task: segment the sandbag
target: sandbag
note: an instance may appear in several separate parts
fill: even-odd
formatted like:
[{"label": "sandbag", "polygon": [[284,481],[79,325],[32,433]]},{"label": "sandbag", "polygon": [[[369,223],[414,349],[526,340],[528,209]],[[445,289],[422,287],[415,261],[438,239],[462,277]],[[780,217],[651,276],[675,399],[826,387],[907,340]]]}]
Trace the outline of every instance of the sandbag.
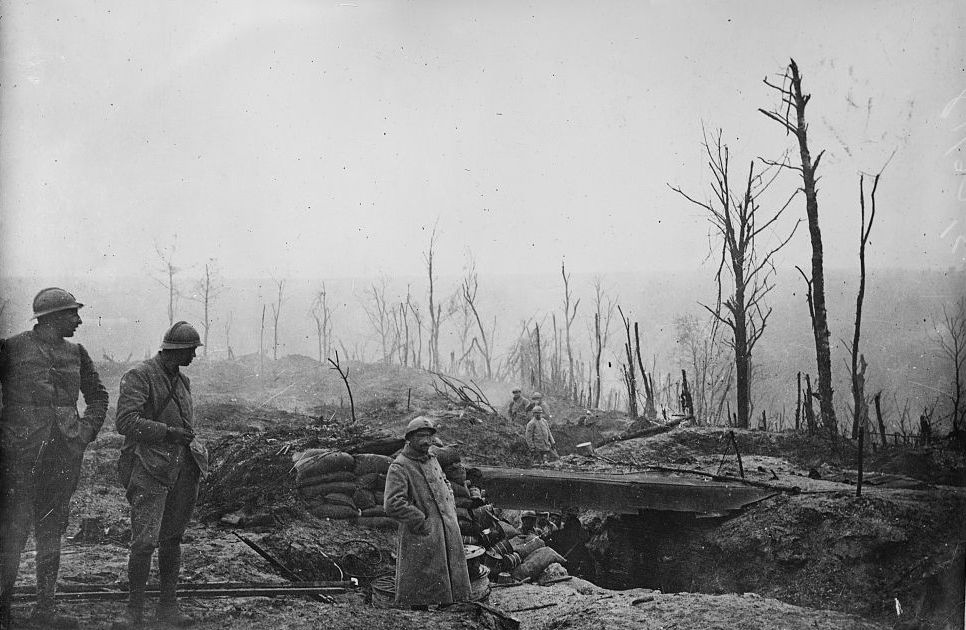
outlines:
[{"label": "sandbag", "polygon": [[375,488],[378,481],[379,475],[378,473],[367,473],[369,474],[362,475],[356,478],[357,482],[361,488],[371,489]]},{"label": "sandbag", "polygon": [[378,454],[388,456],[392,455],[404,447],[405,443],[405,438],[394,438],[386,437],[371,440],[362,444],[355,449],[351,449],[354,454],[362,454],[366,453],[373,454]]},{"label": "sandbag", "polygon": [[381,506],[377,506],[362,510],[362,516],[367,517],[382,517],[386,516],[385,509]]},{"label": "sandbag", "polygon": [[374,493],[368,489],[358,488],[352,496],[352,501],[356,507],[364,511],[377,505],[375,499]]},{"label": "sandbag", "polygon": [[337,505],[326,503],[315,503],[309,507],[309,512],[320,518],[339,519],[347,519],[359,517],[360,513],[358,509],[342,505]]},{"label": "sandbag", "polygon": [[382,529],[394,529],[398,527],[399,522],[391,518],[383,516],[363,516],[355,519],[354,523],[361,526]]},{"label": "sandbag", "polygon": [[301,494],[307,498],[322,496],[329,494],[338,493],[351,496],[359,486],[353,482],[334,482],[332,483],[323,483],[304,487],[300,489]]},{"label": "sandbag", "polygon": [[565,577],[569,575],[568,571],[560,564],[555,562],[550,564],[539,576],[538,582],[546,582]]},{"label": "sandbag", "polygon": [[520,580],[528,578],[535,578],[541,574],[547,567],[556,562],[562,564],[567,561],[550,547],[543,547],[534,551],[517,567],[513,570],[512,574],[515,579]]},{"label": "sandbag", "polygon": [[337,505],[342,505],[354,508],[359,507],[354,504],[352,497],[341,493],[333,493],[324,495],[324,501],[327,503]]},{"label": "sandbag", "polygon": [[511,538],[519,535],[520,532],[514,526],[507,522],[502,520],[498,520],[499,525],[503,530],[506,538]]},{"label": "sandbag", "polygon": [[340,471],[352,471],[355,465],[355,461],[351,455],[343,452],[312,449],[305,452],[295,463],[298,478],[302,478]]},{"label": "sandbag", "polygon": [[441,468],[445,470],[447,468],[461,461],[458,451],[453,447],[437,447],[435,446],[430,448],[430,452],[435,455]]},{"label": "sandbag", "polygon": [[310,476],[306,476],[300,479],[296,483],[297,487],[304,487],[312,485],[317,485],[323,483],[329,483],[347,481],[353,481],[357,479],[351,471],[336,471],[338,472],[318,474]]},{"label": "sandbag", "polygon": [[469,490],[467,489],[465,485],[459,483],[451,482],[451,486],[456,499],[463,498],[469,498],[470,496]]},{"label": "sandbag", "polygon": [[516,536],[509,540],[511,546],[514,552],[519,554],[521,558],[525,558],[535,551],[546,546],[544,541],[539,536]]},{"label": "sandbag", "polygon": [[365,475],[371,473],[386,473],[393,460],[389,456],[369,453],[362,453],[354,456],[354,465],[353,472],[358,476]]}]

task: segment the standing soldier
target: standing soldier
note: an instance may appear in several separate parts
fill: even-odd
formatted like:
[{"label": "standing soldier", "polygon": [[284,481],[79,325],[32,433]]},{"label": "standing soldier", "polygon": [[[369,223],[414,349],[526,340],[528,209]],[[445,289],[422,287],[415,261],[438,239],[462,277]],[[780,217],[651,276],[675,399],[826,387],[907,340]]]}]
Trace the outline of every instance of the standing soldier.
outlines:
[{"label": "standing soldier", "polygon": [[[33,310],[37,323],[33,328],[0,343],[0,380],[2,384],[3,406],[0,415],[0,629],[10,626],[11,605],[20,559],[32,519],[36,546],[37,601],[31,620],[35,626],[49,628],[73,628],[79,625],[75,618],[58,613],[55,604],[56,583],[60,564],[60,544],[67,525],[70,498],[76,489],[85,448],[97,435],[104,421],[108,405],[108,395],[84,346],[66,341],[82,322],[78,310],[83,306],[66,290],[49,287],[39,292],[33,300]],[[78,393],[83,393],[86,409],[82,417],[78,414]]]},{"label": "standing soldier", "polygon": [[193,510],[197,496],[200,476],[207,472],[207,451],[195,438],[193,427],[193,406],[189,380],[180,371],[180,367],[189,365],[195,356],[196,348],[202,345],[198,332],[187,322],[179,321],[165,333],[160,352],[125,374],[121,380],[116,423],[118,432],[125,436],[118,467],[120,480],[127,490],[126,496],[131,506],[132,536],[128,568],[129,598],[126,611],[112,626],[116,629],[136,629],[142,627],[145,590],[154,550],[158,548],[160,595],[157,616],[160,621],[182,627],[190,625],[193,620],[181,612],[177,600],[177,589],[180,566],[180,544]]},{"label": "standing soldier", "polygon": [[531,405],[530,400],[522,396],[520,387],[515,387],[512,391],[512,398],[508,406],[508,416],[512,421],[525,422],[527,418],[527,412]]},{"label": "standing soldier", "polygon": [[559,457],[556,452],[555,447],[555,440],[547,422],[542,416],[543,412],[541,406],[537,406],[532,409],[533,416],[526,426],[525,433],[525,440],[528,446],[533,453],[539,456],[542,462],[546,462]]},{"label": "standing soldier", "polygon": [[430,450],[436,429],[429,418],[421,416],[414,419],[408,424],[405,436],[407,443],[388,470],[385,489],[384,506],[387,515],[400,521],[396,576],[396,603],[422,609],[431,604],[448,604],[469,599],[470,583],[461,534],[458,523],[453,492],[435,456]]}]

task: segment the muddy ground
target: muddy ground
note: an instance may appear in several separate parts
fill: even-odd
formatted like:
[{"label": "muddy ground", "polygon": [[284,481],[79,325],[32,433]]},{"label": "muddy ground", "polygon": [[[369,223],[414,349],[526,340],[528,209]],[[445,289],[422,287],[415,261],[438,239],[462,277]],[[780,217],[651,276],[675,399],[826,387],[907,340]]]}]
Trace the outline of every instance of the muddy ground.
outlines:
[{"label": "muddy ground", "polygon": [[[855,497],[854,453],[842,445],[836,455],[825,444],[797,434],[735,431],[745,478],[775,487],[775,496],[732,516],[648,514],[626,516],[580,513],[589,535],[582,561],[571,563],[572,580],[546,587],[533,585],[494,588],[487,604],[519,619],[524,629],[601,628],[962,628],[966,501],[962,453],[939,447],[880,451],[871,457],[862,497]],[[191,367],[200,435],[209,443],[216,466],[206,485],[185,545],[183,581],[286,581],[235,536],[239,533],[265,547],[307,579],[357,578],[362,586],[331,605],[294,597],[184,600],[185,609],[200,620],[198,628],[495,628],[493,617],[474,611],[400,611],[367,604],[367,583],[394,568],[395,530],[309,516],[294,490],[290,450],[349,441],[373,434],[395,435],[413,413],[430,409],[442,416],[441,439],[458,445],[468,463],[519,466],[533,465],[522,443],[523,426],[457,408],[436,397],[425,372],[378,366],[352,366],[357,424],[346,429],[352,412],[338,376],[303,356],[270,363],[270,373],[257,378],[251,361],[204,363]],[[74,500],[60,577],[63,584],[115,584],[126,580],[127,506],[113,470],[121,440],[110,418],[85,457],[83,476]],[[684,426],[662,435],[607,444],[593,458],[568,453],[549,468],[621,472],[658,467],[689,470],[671,475],[717,474],[739,476],[738,459],[726,428]],[[617,414],[589,414],[554,400],[554,431],[563,454],[582,441],[598,441],[625,430],[631,422]],[[68,605],[88,628],[107,628],[123,603],[87,602]],[[123,366],[102,367],[113,401]],[[33,583],[33,553],[27,551],[21,570],[21,584]],[[499,384],[483,384],[498,403]],[[15,615],[25,617],[30,608],[20,604]]]}]

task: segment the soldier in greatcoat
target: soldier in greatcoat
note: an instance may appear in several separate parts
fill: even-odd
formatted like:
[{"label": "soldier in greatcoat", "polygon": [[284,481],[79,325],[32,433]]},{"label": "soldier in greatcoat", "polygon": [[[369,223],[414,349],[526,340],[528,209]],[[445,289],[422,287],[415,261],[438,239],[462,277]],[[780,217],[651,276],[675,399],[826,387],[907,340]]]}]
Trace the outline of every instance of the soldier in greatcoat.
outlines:
[{"label": "soldier in greatcoat", "polygon": [[[0,416],[0,629],[11,625],[11,604],[21,556],[32,521],[36,548],[37,601],[31,619],[34,627],[55,628],[73,628],[79,625],[75,618],[59,612],[54,604],[60,562],[61,540],[67,526],[70,500],[77,486],[85,448],[97,435],[104,421],[108,405],[108,395],[85,348],[68,340],[82,322],[78,311],[83,306],[68,292],[59,288],[48,288],[39,292],[32,303],[37,324],[32,329],[0,342],[0,379],[3,394]],[[79,394],[83,395],[87,407],[82,417],[77,407]]]},{"label": "soldier in greatcoat", "polygon": [[437,428],[428,417],[418,417],[407,424],[406,445],[390,466],[386,480],[384,506],[387,515],[400,521],[396,574],[396,604],[423,607],[434,604],[446,604],[469,600],[470,583],[461,534],[459,529],[453,492],[436,458],[430,451]]}]

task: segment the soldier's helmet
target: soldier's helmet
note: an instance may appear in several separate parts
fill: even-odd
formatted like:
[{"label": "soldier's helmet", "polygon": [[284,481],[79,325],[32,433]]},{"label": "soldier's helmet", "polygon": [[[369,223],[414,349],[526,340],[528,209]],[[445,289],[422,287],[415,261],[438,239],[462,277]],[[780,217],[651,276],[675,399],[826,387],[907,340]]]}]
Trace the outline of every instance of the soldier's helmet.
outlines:
[{"label": "soldier's helmet", "polygon": [[55,312],[82,308],[84,304],[77,302],[75,296],[64,289],[53,287],[42,289],[36,296],[33,301],[33,317],[38,318]]},{"label": "soldier's helmet", "polygon": [[543,413],[543,409],[541,406],[537,405],[538,406],[534,406],[532,410],[532,413]]},{"label": "soldier's helmet", "polygon": [[422,429],[426,429],[430,430],[434,433],[436,433],[437,429],[431,418],[427,416],[420,416],[415,418],[409,422],[406,428],[405,437],[408,439],[411,434]]},{"label": "soldier's helmet", "polygon": [[538,400],[543,398],[543,394],[539,392],[535,392],[531,395],[531,399],[536,399]]},{"label": "soldier's helmet", "polygon": [[162,350],[195,348],[203,345],[199,334],[195,328],[185,321],[180,321],[172,325],[165,334],[163,338],[161,348]]}]

